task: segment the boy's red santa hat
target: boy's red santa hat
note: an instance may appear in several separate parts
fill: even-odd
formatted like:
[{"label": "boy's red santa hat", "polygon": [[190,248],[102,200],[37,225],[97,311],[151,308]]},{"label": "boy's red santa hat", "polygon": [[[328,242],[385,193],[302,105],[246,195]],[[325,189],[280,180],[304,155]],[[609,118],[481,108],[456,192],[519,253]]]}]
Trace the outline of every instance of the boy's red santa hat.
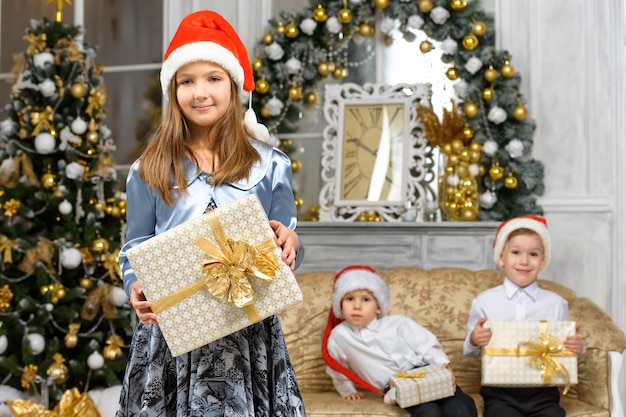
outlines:
[{"label": "boy's red santa hat", "polygon": [[547,226],[547,221],[544,217],[533,215],[526,215],[510,219],[501,223],[497,230],[493,246],[494,248],[494,261],[497,265],[502,252],[510,234],[516,230],[523,229],[527,229],[533,231],[538,234],[542,241],[543,245],[546,268],[549,263],[551,255],[550,236]]},{"label": "boy's red santa hat", "polygon": [[208,10],[202,10],[190,14],[182,20],[165,53],[160,76],[161,85],[164,96],[168,100],[168,90],[177,70],[188,63],[202,61],[213,62],[223,67],[230,75],[239,88],[241,97],[249,98],[250,107],[246,112],[244,120],[248,133],[254,138],[267,142],[269,135],[266,127],[258,123],[255,114],[251,107],[251,98],[250,93],[256,88],[251,65],[246,48],[233,27],[218,13]]},{"label": "boy's red santa hat", "polygon": [[364,380],[356,373],[340,364],[336,359],[332,357],[328,351],[328,339],[333,328],[343,321],[343,317],[341,313],[341,302],[346,293],[353,291],[363,289],[369,290],[376,299],[381,312],[379,316],[385,315],[389,309],[389,292],[387,286],[381,276],[372,268],[368,266],[355,265],[346,267],[337,273],[334,280],[332,303],[323,337],[322,350],[322,357],[330,368],[343,374],[353,381],[356,385],[384,396],[384,393]]}]

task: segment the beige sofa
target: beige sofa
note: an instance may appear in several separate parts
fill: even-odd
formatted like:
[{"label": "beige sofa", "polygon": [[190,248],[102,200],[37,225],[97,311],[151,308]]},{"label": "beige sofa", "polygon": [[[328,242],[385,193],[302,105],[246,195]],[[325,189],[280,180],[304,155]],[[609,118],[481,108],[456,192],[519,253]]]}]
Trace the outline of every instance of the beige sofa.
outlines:
[{"label": "beige sofa", "polygon": [[[462,346],[466,331],[467,316],[472,299],[480,292],[501,283],[503,276],[500,270],[471,271],[457,268],[441,268],[428,271],[417,268],[397,268],[379,271],[389,286],[391,299],[390,314],[401,314],[409,316],[436,334],[451,359],[459,385],[475,399],[480,415],[482,415],[482,402],[479,394],[480,380],[480,359],[465,357],[462,353]],[[380,397],[367,392],[364,400],[350,402],[342,399],[335,391],[329,378],[325,373],[325,364],[321,356],[321,342],[331,300],[334,271],[321,271],[296,274],[304,295],[303,302],[281,313],[282,326],[303,397],[308,417],[329,416],[401,416],[409,414],[396,406],[385,405]],[[587,298],[577,296],[572,290],[551,281],[541,280],[540,286],[558,293],[568,301],[570,319],[581,322],[581,331],[587,345],[587,351],[579,360],[579,381],[560,402],[569,416],[594,417],[624,415],[617,387],[617,381],[626,343],[624,333],[603,310]]]}]

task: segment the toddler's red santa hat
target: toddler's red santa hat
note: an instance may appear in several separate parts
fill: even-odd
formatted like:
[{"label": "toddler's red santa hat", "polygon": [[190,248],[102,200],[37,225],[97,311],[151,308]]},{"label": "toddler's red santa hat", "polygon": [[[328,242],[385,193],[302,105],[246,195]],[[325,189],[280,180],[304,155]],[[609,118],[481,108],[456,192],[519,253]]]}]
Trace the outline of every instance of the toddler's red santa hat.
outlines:
[{"label": "toddler's red santa hat", "polygon": [[362,289],[366,289],[372,292],[378,303],[381,312],[379,316],[385,315],[389,309],[389,294],[388,289],[383,279],[375,270],[368,266],[355,265],[346,267],[337,273],[334,279],[334,287],[332,300],[332,304],[323,337],[322,350],[322,357],[330,368],[343,374],[353,381],[356,385],[384,396],[384,393],[364,380],[354,372],[340,364],[337,360],[330,355],[327,347],[328,343],[328,339],[333,328],[343,321],[343,317],[341,313],[341,301],[346,293],[356,290]]},{"label": "toddler's red santa hat", "polygon": [[526,215],[510,219],[501,223],[496,232],[496,236],[494,242],[494,261],[497,265],[503,249],[507,241],[509,236],[513,231],[521,229],[528,229],[538,234],[542,241],[543,245],[545,261],[545,267],[549,264],[551,254],[550,235],[547,226],[547,221],[544,217],[533,215]]},{"label": "toddler's red santa hat", "polygon": [[241,96],[249,99],[250,107],[246,112],[244,120],[248,133],[254,138],[267,142],[269,135],[266,127],[258,123],[255,114],[251,107],[251,98],[250,94],[254,89],[255,83],[249,58],[245,47],[235,30],[222,16],[215,12],[208,10],[202,10],[190,14],[182,20],[165,53],[160,75],[160,79],[163,93],[167,100],[170,84],[177,70],[188,63],[200,61],[207,61],[215,63],[223,67],[239,87]]}]

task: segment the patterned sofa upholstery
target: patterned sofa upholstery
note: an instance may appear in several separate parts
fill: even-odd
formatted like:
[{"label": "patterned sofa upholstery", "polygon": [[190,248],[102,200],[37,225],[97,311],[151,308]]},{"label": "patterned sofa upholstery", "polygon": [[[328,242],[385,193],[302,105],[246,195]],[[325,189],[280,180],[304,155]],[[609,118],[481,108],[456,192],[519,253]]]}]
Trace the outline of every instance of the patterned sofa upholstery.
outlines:
[{"label": "patterned sofa upholstery", "polygon": [[[480,415],[482,415],[482,402],[479,394],[480,382],[480,359],[464,357],[462,350],[468,313],[472,299],[480,292],[501,283],[504,275],[498,270],[473,271],[457,268],[441,268],[428,270],[412,267],[379,270],[389,287],[391,299],[390,313],[407,315],[436,334],[451,359],[459,385],[475,399]],[[325,364],[321,356],[321,341],[331,302],[334,271],[302,272],[296,275],[304,295],[303,302],[281,313],[282,326],[304,400],[308,417],[335,416],[404,416],[409,414],[396,406],[385,405],[380,397],[368,392],[364,400],[351,402],[343,400],[335,391],[329,378],[325,373]],[[568,416],[603,417],[624,415],[617,387],[617,381],[626,344],[624,333],[603,310],[588,298],[579,297],[570,289],[551,281],[540,280],[540,286],[558,293],[569,302],[569,319],[581,322],[581,331],[587,345],[587,352],[579,360],[579,383],[573,386],[561,402]]]}]

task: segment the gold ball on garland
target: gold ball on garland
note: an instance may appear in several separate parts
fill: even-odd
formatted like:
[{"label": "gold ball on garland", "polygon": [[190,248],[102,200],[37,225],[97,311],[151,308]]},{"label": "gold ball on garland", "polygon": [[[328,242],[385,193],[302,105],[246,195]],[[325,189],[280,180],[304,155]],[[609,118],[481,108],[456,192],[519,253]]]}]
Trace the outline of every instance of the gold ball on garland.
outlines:
[{"label": "gold ball on garland", "polygon": [[528,115],[528,111],[526,107],[522,104],[518,104],[513,110],[513,116],[516,120],[521,121],[525,120],[526,119]]},{"label": "gold ball on garland", "polygon": [[387,8],[389,5],[389,0],[374,0],[374,6],[377,8],[382,10],[383,9]]},{"label": "gold ball on garland", "polygon": [[513,176],[513,172],[509,172],[508,176],[504,179],[504,186],[509,189],[513,189],[517,187],[518,183],[517,177]]},{"label": "gold ball on garland", "polygon": [[283,33],[285,32],[285,28],[283,22],[281,21],[280,20],[277,24],[276,29],[278,33]]},{"label": "gold ball on garland", "polygon": [[418,3],[418,8],[420,12],[425,13],[429,13],[432,9],[434,7],[433,2],[432,0],[419,0]]},{"label": "gold ball on garland", "polygon": [[298,36],[300,32],[297,26],[292,22],[290,23],[289,23],[285,29],[285,34],[287,37],[292,39],[297,37]]},{"label": "gold ball on garland", "polygon": [[450,4],[451,8],[456,11],[464,9],[467,5],[466,1],[464,0],[452,0]]},{"label": "gold ball on garland", "polygon": [[270,45],[273,41],[273,37],[271,31],[267,31],[263,36],[261,40],[263,44],[268,45]]},{"label": "gold ball on garland", "polygon": [[49,173],[44,173],[41,177],[41,183],[42,187],[46,190],[55,190],[57,186],[57,177],[55,174],[48,172]]},{"label": "gold ball on garland", "polygon": [[427,53],[431,51],[432,49],[432,43],[427,40],[425,40],[420,43],[419,48],[422,53]]},{"label": "gold ball on garland", "polygon": [[100,237],[99,237],[95,239],[90,243],[90,251],[95,254],[103,254],[109,251],[110,245],[109,241],[107,239]]},{"label": "gold ball on garland", "polygon": [[487,31],[487,26],[484,22],[480,21],[475,21],[474,24],[474,33],[478,36],[483,36]]},{"label": "gold ball on garland", "polygon": [[59,299],[63,299],[67,295],[67,291],[63,287],[59,286],[57,289],[56,287],[54,293],[58,300]]},{"label": "gold ball on garland", "polygon": [[257,80],[255,86],[255,91],[261,94],[265,94],[269,91],[270,87],[270,86],[266,79],[264,78],[260,78],[262,79]]},{"label": "gold ball on garland", "polygon": [[471,140],[474,136],[474,129],[468,126],[464,126],[463,131],[464,138],[467,140]]},{"label": "gold ball on garland", "polygon": [[121,216],[121,210],[120,208],[116,206],[112,206],[109,213],[109,211],[107,211],[112,217],[116,217],[116,218]]},{"label": "gold ball on garland", "polygon": [[479,142],[473,141],[470,144],[470,150],[475,151],[481,152],[482,146]]},{"label": "gold ball on garland", "polygon": [[301,161],[297,160],[292,160],[291,165],[293,174],[294,173],[296,173],[300,171],[302,167],[302,165]]},{"label": "gold ball on garland", "polygon": [[464,113],[467,117],[472,118],[476,117],[479,111],[479,108],[477,104],[471,101],[468,101],[464,106]]},{"label": "gold ball on garland", "polygon": [[374,35],[375,31],[375,29],[373,25],[372,25],[367,21],[359,25],[359,34],[364,37],[370,37]]},{"label": "gold ball on garland", "polygon": [[89,143],[93,144],[97,144],[99,141],[99,136],[98,132],[92,131],[91,131],[86,134],[86,138]]},{"label": "gold ball on garland", "polygon": [[498,77],[498,71],[494,69],[492,65],[490,65],[488,69],[484,71],[484,79],[491,83],[495,81]]},{"label": "gold ball on garland", "polygon": [[494,91],[493,87],[486,87],[482,92],[482,96],[485,101],[490,101],[493,97]]},{"label": "gold ball on garland", "polygon": [[337,15],[338,18],[341,23],[346,24],[350,23],[352,20],[352,13],[350,9],[346,8],[341,8],[343,9],[340,9]]},{"label": "gold ball on garland", "polygon": [[456,154],[458,154],[461,150],[463,147],[463,142],[459,139],[454,139],[449,143],[451,143],[451,147],[453,152]]},{"label": "gold ball on garland", "polygon": [[332,72],[332,77],[335,79],[340,80],[344,78],[348,75],[348,73],[347,69],[340,66],[336,66]]},{"label": "gold ball on garland", "polygon": [[270,118],[271,116],[268,109],[266,107],[262,107],[260,111],[261,116],[264,118]]},{"label": "gold ball on garland", "polygon": [[78,342],[78,338],[77,334],[69,333],[65,335],[64,340],[65,346],[68,348],[72,348],[76,346]]},{"label": "gold ball on garland", "polygon": [[253,71],[257,72],[258,71],[263,67],[263,60],[257,57],[252,62],[252,67]]},{"label": "gold ball on garland", "polygon": [[302,95],[302,88],[299,86],[291,86],[288,91],[288,95],[289,99],[293,101],[297,101],[301,99]]},{"label": "gold ball on garland", "polygon": [[515,74],[515,68],[510,64],[508,60],[507,59],[500,69],[500,72],[504,78],[512,78]]},{"label": "gold ball on garland", "polygon": [[294,203],[295,203],[297,209],[300,209],[304,204],[304,200],[302,198],[298,197],[294,199]]},{"label": "gold ball on garland", "polygon": [[502,167],[497,163],[490,168],[489,173],[490,176],[492,180],[496,181],[500,179],[504,176],[504,172]]},{"label": "gold ball on garland", "polygon": [[475,221],[478,217],[478,211],[476,208],[468,207],[464,207],[461,211],[460,216],[461,220],[466,221]]},{"label": "gold ball on garland", "polygon": [[479,162],[481,158],[481,154],[480,150],[474,150],[470,148],[470,161],[471,163],[475,163]]},{"label": "gold ball on garland", "polygon": [[306,104],[312,105],[317,103],[319,98],[316,92],[315,91],[311,91],[307,93],[306,92],[305,99]]},{"label": "gold ball on garland", "polygon": [[89,276],[84,276],[84,277],[80,279],[79,284],[80,287],[85,289],[88,290],[92,288],[94,284],[93,280],[88,277]]},{"label": "gold ball on garland", "polygon": [[323,76],[326,76],[330,74],[330,65],[328,61],[322,61],[318,64],[317,69],[318,73]]},{"label": "gold ball on garland", "polygon": [[473,34],[469,34],[464,37],[462,43],[464,48],[467,50],[471,51],[475,49],[479,45],[479,41],[477,37]]},{"label": "gold ball on garland", "polygon": [[393,37],[389,36],[390,35],[385,35],[384,42],[386,47],[387,46],[391,46],[393,43]]},{"label": "gold ball on garland", "polygon": [[325,22],[328,18],[328,14],[325,8],[320,4],[319,3],[317,7],[313,12],[313,19],[318,22]]},{"label": "gold ball on garland", "polygon": [[458,77],[458,72],[456,68],[454,67],[450,67],[446,72],[446,74],[447,78],[453,81],[457,79]]},{"label": "gold ball on garland", "polygon": [[122,353],[120,347],[116,345],[108,345],[103,348],[103,349],[102,353],[104,358],[108,360],[112,361],[118,358]]},{"label": "gold ball on garland", "polygon": [[68,378],[68,370],[67,366],[59,362],[55,362],[47,369],[46,374],[51,377],[54,383],[58,385],[63,384]]},{"label": "gold ball on garland", "polygon": [[79,99],[85,96],[87,92],[87,89],[84,83],[80,82],[81,83],[76,83],[71,86],[70,91],[71,94],[73,98]]}]

